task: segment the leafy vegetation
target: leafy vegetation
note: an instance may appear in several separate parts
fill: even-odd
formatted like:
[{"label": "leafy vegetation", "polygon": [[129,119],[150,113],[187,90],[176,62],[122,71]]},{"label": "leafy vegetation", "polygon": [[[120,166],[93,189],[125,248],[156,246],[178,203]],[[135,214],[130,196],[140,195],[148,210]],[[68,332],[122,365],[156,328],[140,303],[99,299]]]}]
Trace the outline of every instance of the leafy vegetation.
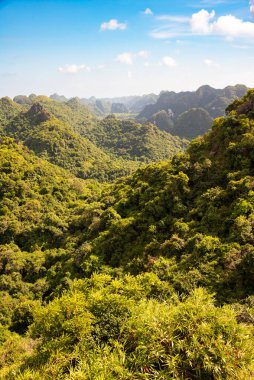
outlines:
[{"label": "leafy vegetation", "polygon": [[61,121],[70,127],[76,132],[83,128],[87,128],[92,125],[96,124],[97,119],[90,111],[87,106],[81,104],[78,98],[72,98],[72,99],[60,102],[45,96],[36,96],[30,95],[29,97],[23,96],[17,96],[13,99],[16,103],[23,105],[23,110],[28,110],[34,104],[40,104],[46,112],[54,116]]},{"label": "leafy vegetation", "polygon": [[4,97],[0,99],[0,132],[2,135],[2,131],[5,126],[10,122],[10,120],[20,113],[22,109],[14,102],[9,98],[8,97]]},{"label": "leafy vegetation", "polygon": [[[100,184],[94,180],[82,180],[37,156],[20,142],[7,137],[2,138],[0,148],[0,175],[1,187],[0,212],[0,378],[4,380],[53,379],[105,380],[172,379],[252,379],[254,375],[254,308],[253,233],[254,207],[254,89],[227,108],[227,116],[216,119],[210,132],[192,142],[186,153],[178,153],[169,161],[151,164],[138,169],[134,174],[111,184]],[[113,120],[109,122],[117,128],[131,128],[131,122]],[[118,143],[113,141],[107,149],[115,150]],[[42,118],[41,114],[31,114],[22,117]],[[53,120],[52,116],[38,125]],[[51,115],[44,109],[43,117]],[[110,120],[104,119],[105,128]]]},{"label": "leafy vegetation", "polygon": [[34,103],[32,107],[26,112],[22,112],[7,125],[4,130],[4,134],[21,141],[30,149],[34,151],[37,155],[55,164],[68,170],[80,178],[96,178],[102,181],[109,181],[120,176],[129,174],[138,166],[133,162],[124,162],[120,160],[112,160],[108,155],[85,138],[81,136],[70,127],[55,117],[40,103]]},{"label": "leafy vegetation", "polygon": [[187,141],[182,140],[167,133],[160,131],[157,127],[150,123],[144,125],[138,124],[131,120],[119,120],[114,115],[110,115],[102,120],[95,128],[89,130],[84,130],[82,134],[89,139],[96,145],[109,154],[128,160],[135,160],[144,162],[159,161],[171,157],[174,154],[187,148]]}]

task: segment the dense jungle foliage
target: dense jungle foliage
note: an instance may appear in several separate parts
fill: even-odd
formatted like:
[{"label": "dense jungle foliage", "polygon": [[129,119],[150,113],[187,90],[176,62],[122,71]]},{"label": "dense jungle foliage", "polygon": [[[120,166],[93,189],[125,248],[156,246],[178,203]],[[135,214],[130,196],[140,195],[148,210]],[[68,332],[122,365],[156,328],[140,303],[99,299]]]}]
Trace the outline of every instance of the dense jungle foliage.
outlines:
[{"label": "dense jungle foliage", "polygon": [[159,161],[167,159],[176,153],[184,150],[187,148],[188,142],[170,134],[164,132],[159,129],[152,123],[143,124],[138,124],[132,120],[119,120],[113,115],[109,115],[98,124],[89,130],[84,130],[80,133],[88,138],[95,144],[112,156],[119,157],[128,160],[134,160],[144,162]]},{"label": "dense jungle foliage", "polygon": [[[192,142],[186,152],[177,154],[167,161],[145,165],[128,177],[102,184],[93,179],[83,180],[37,156],[16,138],[2,136],[0,147],[0,180],[1,184],[0,219],[0,378],[4,380],[65,379],[73,380],[204,379],[254,379],[254,149],[254,90],[250,90],[246,96],[229,106],[224,117],[216,119],[210,132]],[[17,130],[19,125],[15,114],[11,123]]]}]

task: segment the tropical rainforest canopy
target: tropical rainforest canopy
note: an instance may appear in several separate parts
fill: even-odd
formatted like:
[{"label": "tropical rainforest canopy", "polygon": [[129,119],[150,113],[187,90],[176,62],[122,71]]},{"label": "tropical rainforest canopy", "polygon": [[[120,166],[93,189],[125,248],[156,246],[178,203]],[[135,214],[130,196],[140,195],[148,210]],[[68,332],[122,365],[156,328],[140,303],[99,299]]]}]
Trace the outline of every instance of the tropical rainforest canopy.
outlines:
[{"label": "tropical rainforest canopy", "polygon": [[73,380],[202,379],[250,379],[254,376],[254,93],[252,89],[243,98],[232,103],[226,110],[226,116],[215,119],[211,130],[190,143],[186,151],[187,142],[160,130],[153,124],[143,125],[109,116],[99,120],[83,105],[76,101],[60,103],[48,98],[32,98],[31,104],[18,104],[5,97],[0,102],[0,125],[1,129],[0,164],[0,379],[23,380],[69,379]]}]

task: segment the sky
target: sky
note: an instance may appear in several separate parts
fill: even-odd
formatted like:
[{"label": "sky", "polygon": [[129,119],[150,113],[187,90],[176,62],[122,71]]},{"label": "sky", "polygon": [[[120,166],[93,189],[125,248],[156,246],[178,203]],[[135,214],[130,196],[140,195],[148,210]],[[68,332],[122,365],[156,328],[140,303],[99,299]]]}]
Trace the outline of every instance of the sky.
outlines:
[{"label": "sky", "polygon": [[28,95],[32,93],[48,95],[55,93],[69,97],[108,97],[159,93],[164,90],[175,91],[192,91],[205,84],[218,88],[241,83],[254,88],[254,0],[81,0],[0,0],[0,96]]}]

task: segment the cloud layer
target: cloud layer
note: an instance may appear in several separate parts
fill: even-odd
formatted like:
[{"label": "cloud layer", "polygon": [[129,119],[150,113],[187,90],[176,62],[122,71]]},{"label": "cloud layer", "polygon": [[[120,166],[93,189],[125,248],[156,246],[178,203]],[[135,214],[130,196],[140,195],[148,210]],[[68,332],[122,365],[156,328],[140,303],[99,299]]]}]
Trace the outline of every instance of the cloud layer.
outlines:
[{"label": "cloud layer", "polygon": [[124,53],[119,54],[116,59],[117,62],[129,65],[132,65],[133,63],[133,53],[124,52]]},{"label": "cloud layer", "polygon": [[84,64],[76,65],[78,64],[67,64],[63,66],[58,68],[58,71],[62,73],[76,74],[77,73],[81,71],[85,71],[90,72],[91,70],[92,69],[88,66]]},{"label": "cloud layer", "polygon": [[220,68],[220,65],[216,62],[212,60],[207,58],[207,59],[204,60],[205,65],[209,67],[218,68]]},{"label": "cloud layer", "polygon": [[[151,31],[150,36],[156,39],[167,39],[179,36],[206,35],[215,35],[222,36],[228,39],[242,38],[249,39],[254,39],[254,22],[249,21],[245,21],[231,14],[227,14],[216,18],[215,10],[209,11],[203,9],[195,13],[194,12],[190,18],[180,15],[161,15],[156,17],[156,19],[162,22],[167,22],[167,24]],[[250,0],[249,2],[250,10],[254,18],[254,0]]]},{"label": "cloud layer", "polygon": [[132,65],[133,64],[135,59],[138,58],[147,59],[150,53],[144,50],[142,50],[136,53],[130,52],[125,52],[120,54],[116,57],[116,61],[120,63],[128,65]]},{"label": "cloud layer", "polygon": [[154,38],[155,39],[168,39],[174,37],[175,35],[172,31],[165,29],[156,29],[158,30],[153,30],[150,34],[150,36]]},{"label": "cloud layer", "polygon": [[172,68],[177,66],[176,62],[175,61],[172,57],[168,56],[166,56],[162,58],[162,63],[168,67]]}]

